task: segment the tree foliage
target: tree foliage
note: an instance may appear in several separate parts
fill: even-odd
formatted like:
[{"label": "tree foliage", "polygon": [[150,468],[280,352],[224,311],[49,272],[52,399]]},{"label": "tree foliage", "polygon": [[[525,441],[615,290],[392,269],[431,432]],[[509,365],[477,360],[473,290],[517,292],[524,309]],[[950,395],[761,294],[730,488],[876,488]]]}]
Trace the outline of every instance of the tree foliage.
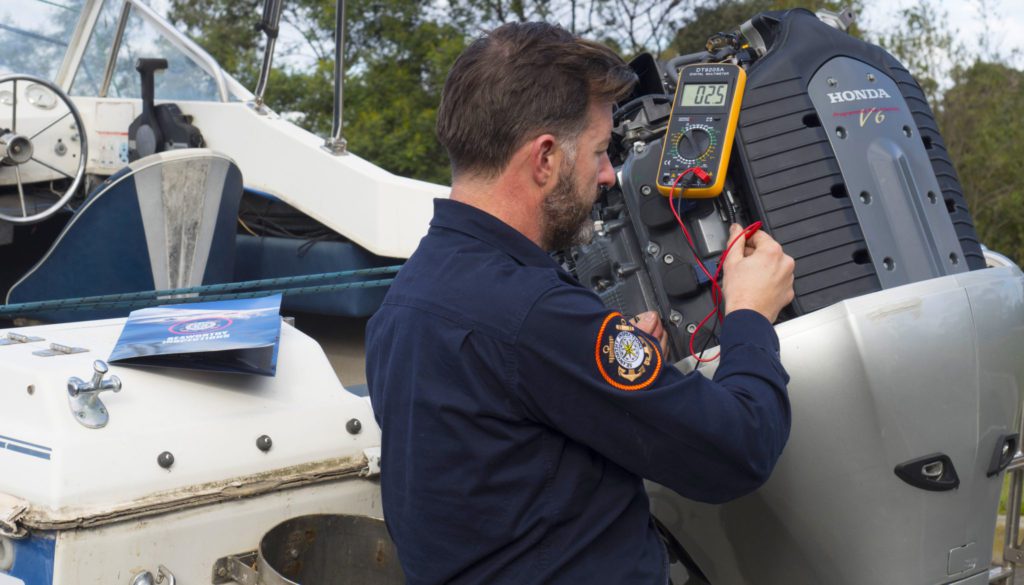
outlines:
[{"label": "tree foliage", "polygon": [[[609,44],[628,58],[645,50],[660,55],[678,52],[673,45],[686,52],[698,50],[710,33],[735,27],[759,10],[791,7],[796,0],[453,0],[443,3],[410,0],[354,0],[347,2],[345,60],[345,134],[352,151],[393,172],[443,184],[450,179],[446,155],[434,139],[435,114],[447,70],[469,39],[504,22],[542,19],[557,22],[572,31]],[[278,112],[300,112],[299,124],[323,136],[330,132],[332,119],[334,0],[288,0],[282,18],[283,22],[298,32],[299,44],[280,41],[278,63],[290,63],[289,56],[299,52],[312,58],[309,66],[279,65],[272,71],[265,99]],[[170,0],[170,20],[183,27],[233,75],[248,87],[255,87],[261,61],[262,35],[253,27],[259,20],[262,0]],[[814,0],[810,6],[836,8],[839,1]]]},{"label": "tree foliage", "polygon": [[969,208],[973,215],[982,242],[991,248],[1013,257],[1019,264],[1024,258],[1024,167],[1020,162],[1024,157],[1024,74],[1003,64],[978,61],[954,73],[954,86],[945,93],[938,121],[951,158],[956,164]]},{"label": "tree foliage", "polygon": [[997,3],[990,0],[975,0],[982,26],[982,33],[974,38],[971,47],[959,42],[946,14],[935,0],[919,0],[900,10],[897,26],[876,36],[875,40],[900,60],[916,78],[928,96],[949,155],[958,172],[962,188],[982,243],[1015,259],[1018,264],[1024,261],[1024,169],[1019,162],[1024,154],[1024,73],[1010,65],[1016,54],[1002,52],[990,27],[999,17]]},{"label": "tree foliage", "polygon": [[255,26],[262,0],[172,0],[170,15],[172,22],[184,27],[209,53],[215,57],[224,69],[231,73],[245,86],[254,87],[258,74],[259,56],[257,52],[260,42]]},{"label": "tree foliage", "polygon": [[[603,41],[628,58],[645,50],[663,58],[702,50],[709,34],[733,30],[758,12],[799,7],[836,10],[848,6],[860,13],[864,1],[822,0],[449,0],[445,2],[410,0],[349,0],[346,27],[345,133],[352,151],[395,173],[439,183],[449,182],[447,158],[434,137],[435,114],[447,70],[469,39],[502,23],[542,19],[558,23],[575,33]],[[1009,56],[1001,54],[987,31],[972,50],[960,44],[938,0],[919,0],[898,10],[897,25],[882,31],[851,30],[889,49],[915,75],[931,101],[984,243],[1024,261],[1024,168],[1019,164],[1024,142],[1022,73],[1009,65]],[[329,133],[332,120],[334,0],[287,0],[283,20],[298,33],[298,41],[280,40],[278,61],[268,84],[267,103],[280,112],[302,112],[301,125],[324,136]],[[170,17],[185,28],[245,85],[256,86],[263,40],[255,27],[263,0],[170,0]],[[996,0],[974,0],[987,26],[998,18]],[[308,56],[301,66],[288,56],[298,53]]]},{"label": "tree foliage", "polygon": [[[861,0],[720,0],[699,5],[693,10],[692,16],[684,21],[673,38],[670,52],[674,54],[684,54],[702,51],[709,35],[719,32],[728,32],[738,30],[739,26],[753,16],[766,11],[802,8],[813,11],[824,10],[839,11],[848,7],[858,14],[863,4]],[[855,24],[850,33],[859,36],[859,30]]]},{"label": "tree foliage", "polygon": [[[347,2],[345,55],[344,132],[352,151],[395,173],[444,184],[450,179],[446,155],[433,136],[434,117],[447,69],[465,45],[465,34],[452,23],[435,18],[429,4],[413,0],[359,0]],[[287,2],[282,20],[298,32],[302,40],[298,46],[282,45],[278,62],[287,62],[290,53],[300,51],[313,57],[310,67],[276,66],[267,84],[266,103],[277,111],[299,113],[299,123],[312,132],[327,136],[331,130],[333,115],[333,41],[336,4],[333,0],[300,0]],[[262,35],[253,27],[259,20],[261,0],[171,0],[169,17],[196,38],[228,71],[249,87],[255,87],[261,61]]]},{"label": "tree foliage", "polygon": [[952,71],[965,65],[966,48],[956,40],[956,31],[950,28],[948,14],[933,0],[920,0],[916,3],[898,10],[897,27],[876,36],[876,42],[887,49],[908,68],[915,77],[935,111],[941,108],[940,81],[949,77]]},{"label": "tree foliage", "polygon": [[666,48],[687,14],[702,4],[701,0],[448,0],[452,16],[472,36],[505,22],[539,20],[555,22],[576,34],[602,41],[619,51],[627,58],[643,51],[660,52]]}]

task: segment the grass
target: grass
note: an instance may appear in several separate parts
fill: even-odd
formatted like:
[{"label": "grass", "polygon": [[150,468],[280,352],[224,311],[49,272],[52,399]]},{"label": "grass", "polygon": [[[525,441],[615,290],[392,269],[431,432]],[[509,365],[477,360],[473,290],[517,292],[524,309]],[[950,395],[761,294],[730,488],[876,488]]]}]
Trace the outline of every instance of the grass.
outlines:
[{"label": "grass", "polygon": [[[1008,497],[1010,482],[1012,474],[1007,472],[1005,475],[1001,493],[999,507],[999,515],[1001,516],[1005,515]],[[1021,512],[1024,516],[1024,498],[1022,498]]]},{"label": "grass", "polygon": [[[1003,562],[1003,554],[1005,534],[1005,529],[997,527],[993,544],[992,559],[993,563],[1000,564]],[[1004,480],[1000,496],[998,517],[1000,521],[1005,517],[1010,483],[1011,473],[1005,473]],[[1022,514],[1024,514],[1024,501],[1022,501]]]}]

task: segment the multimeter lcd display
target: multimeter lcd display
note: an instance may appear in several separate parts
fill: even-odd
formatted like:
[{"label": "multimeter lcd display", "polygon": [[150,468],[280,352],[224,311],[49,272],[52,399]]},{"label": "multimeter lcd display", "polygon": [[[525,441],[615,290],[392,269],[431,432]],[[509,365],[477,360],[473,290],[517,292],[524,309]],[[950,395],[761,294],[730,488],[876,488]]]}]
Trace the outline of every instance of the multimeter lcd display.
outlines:
[{"label": "multimeter lcd display", "polygon": [[724,104],[726,100],[728,92],[728,83],[716,83],[712,84],[685,84],[682,89],[680,101],[680,106],[720,106]]},{"label": "multimeter lcd display", "polygon": [[[662,142],[656,180],[659,193],[669,197],[675,196],[679,184],[683,188],[679,195],[684,198],[713,198],[723,192],[746,82],[746,74],[744,68],[731,63],[695,63],[680,69],[676,84],[672,114]],[[685,175],[687,182],[679,183]],[[706,172],[706,178],[700,178]]]}]

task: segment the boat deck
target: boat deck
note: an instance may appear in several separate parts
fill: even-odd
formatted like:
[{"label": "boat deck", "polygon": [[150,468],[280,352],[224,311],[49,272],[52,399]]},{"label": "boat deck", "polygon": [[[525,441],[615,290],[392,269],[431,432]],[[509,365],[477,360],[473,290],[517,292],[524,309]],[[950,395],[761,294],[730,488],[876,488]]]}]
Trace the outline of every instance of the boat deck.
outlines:
[{"label": "boat deck", "polygon": [[346,388],[365,384],[365,329],[368,318],[357,318],[317,315],[301,313],[289,315],[288,311],[283,311],[286,316],[295,316],[295,327],[314,338],[323,348],[336,374]]}]

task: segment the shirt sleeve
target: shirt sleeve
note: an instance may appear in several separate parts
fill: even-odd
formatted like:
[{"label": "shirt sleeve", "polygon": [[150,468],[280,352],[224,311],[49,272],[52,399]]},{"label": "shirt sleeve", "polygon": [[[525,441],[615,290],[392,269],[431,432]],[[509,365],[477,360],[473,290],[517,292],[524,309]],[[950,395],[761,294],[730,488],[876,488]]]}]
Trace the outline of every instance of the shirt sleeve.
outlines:
[{"label": "shirt sleeve", "polygon": [[516,342],[516,389],[531,415],[636,474],[666,486],[691,499],[717,504],[749,493],[767,480],[788,438],[791,418],[786,385],[789,379],[780,361],[778,339],[770,323],[760,314],[747,310],[734,311],[722,321],[720,364],[712,380],[697,371],[685,374],[665,361],[656,341],[635,327],[623,315],[607,310],[591,292],[579,287],[559,286],[541,296],[525,318]]}]

